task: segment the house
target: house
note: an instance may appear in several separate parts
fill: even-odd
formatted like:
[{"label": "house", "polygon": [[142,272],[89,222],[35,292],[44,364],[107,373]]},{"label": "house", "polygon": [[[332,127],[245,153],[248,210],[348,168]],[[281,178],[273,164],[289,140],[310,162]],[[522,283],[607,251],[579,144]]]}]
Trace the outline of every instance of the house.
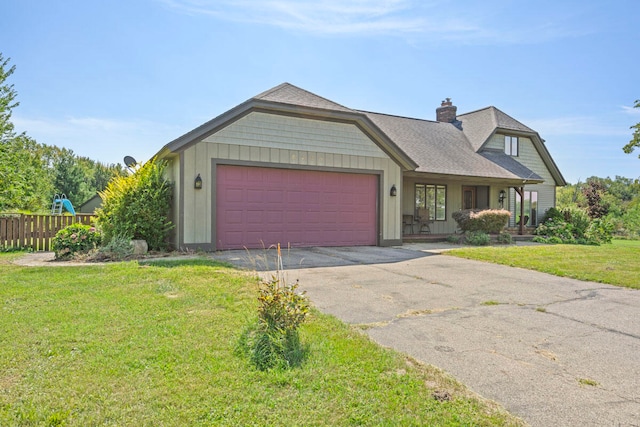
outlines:
[{"label": "house", "polygon": [[267,247],[276,243],[295,246],[401,245],[406,235],[429,231],[434,234],[452,234],[458,227],[450,214],[460,209],[505,208],[513,212],[510,225],[535,226],[547,209],[555,205],[555,188],[567,184],[538,133],[493,106],[457,116],[457,109],[448,98],[436,110],[435,120],[402,117],[351,109],[285,82],[250,99],[169,143],[160,150],[157,157],[168,161],[168,177],[174,184],[173,220],[175,224],[174,244],[179,248],[212,250]]},{"label": "house", "polygon": [[96,209],[102,207],[103,200],[100,195],[97,193],[80,205],[78,209],[77,208],[78,213],[94,214]]}]

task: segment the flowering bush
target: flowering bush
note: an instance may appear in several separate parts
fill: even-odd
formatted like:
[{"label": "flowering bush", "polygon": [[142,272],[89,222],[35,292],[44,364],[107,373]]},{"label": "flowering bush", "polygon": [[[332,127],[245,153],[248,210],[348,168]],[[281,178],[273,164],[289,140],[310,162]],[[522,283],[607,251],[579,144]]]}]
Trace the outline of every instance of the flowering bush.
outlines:
[{"label": "flowering bush", "polygon": [[53,240],[53,248],[56,259],[67,258],[71,257],[77,253],[86,253],[95,248],[101,243],[101,234],[93,227],[78,223],[66,227],[57,233]]},{"label": "flowering bush", "polygon": [[511,214],[509,211],[502,209],[498,210],[492,209],[479,211],[473,210],[463,210],[455,212],[452,215],[453,219],[457,222],[460,229],[466,232],[469,231],[478,231],[486,233],[498,233],[506,226]]}]

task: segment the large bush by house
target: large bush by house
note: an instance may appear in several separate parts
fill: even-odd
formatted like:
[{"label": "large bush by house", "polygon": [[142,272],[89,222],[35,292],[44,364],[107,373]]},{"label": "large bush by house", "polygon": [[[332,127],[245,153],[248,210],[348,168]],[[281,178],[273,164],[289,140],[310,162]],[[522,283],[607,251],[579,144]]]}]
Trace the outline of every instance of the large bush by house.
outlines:
[{"label": "large bush by house", "polygon": [[131,239],[139,239],[147,241],[149,249],[154,250],[166,249],[168,234],[173,226],[169,218],[172,189],[169,181],[164,176],[166,162],[152,159],[141,167],[133,174],[114,178],[100,194],[103,200],[103,207],[97,211],[97,221],[102,229],[104,242],[109,243],[114,236],[125,236]]},{"label": "large bush by house", "polygon": [[452,214],[453,219],[457,222],[459,228],[465,232],[469,232],[498,233],[506,226],[511,215],[509,211],[502,209],[498,210],[483,210],[479,211],[475,210],[463,210],[457,211]]}]

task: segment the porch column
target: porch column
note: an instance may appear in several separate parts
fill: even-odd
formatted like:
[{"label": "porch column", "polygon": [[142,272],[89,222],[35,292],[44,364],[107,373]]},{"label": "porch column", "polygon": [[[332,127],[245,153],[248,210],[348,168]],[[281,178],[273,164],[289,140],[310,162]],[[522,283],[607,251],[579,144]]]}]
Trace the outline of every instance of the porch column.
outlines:
[{"label": "porch column", "polygon": [[520,209],[520,214],[519,229],[518,234],[523,236],[524,232],[524,186],[522,187],[513,187],[514,189],[520,197],[521,198]]}]

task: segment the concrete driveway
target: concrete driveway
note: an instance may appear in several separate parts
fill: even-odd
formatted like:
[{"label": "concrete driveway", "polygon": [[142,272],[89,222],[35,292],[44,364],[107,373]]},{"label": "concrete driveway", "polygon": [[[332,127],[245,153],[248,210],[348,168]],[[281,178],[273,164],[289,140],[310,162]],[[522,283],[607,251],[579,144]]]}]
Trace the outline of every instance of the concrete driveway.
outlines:
[{"label": "concrete driveway", "polygon": [[[438,255],[440,247],[424,244],[414,244],[396,248],[361,247],[357,248],[312,248],[283,251],[289,281],[299,279],[301,288],[306,291],[317,308],[351,324],[365,326],[366,333],[375,341],[445,370],[478,393],[501,404],[512,413],[534,426],[640,426],[640,292],[596,283],[579,281],[520,269]],[[259,270],[274,268],[273,251],[232,252],[215,254],[216,258]]]}]

